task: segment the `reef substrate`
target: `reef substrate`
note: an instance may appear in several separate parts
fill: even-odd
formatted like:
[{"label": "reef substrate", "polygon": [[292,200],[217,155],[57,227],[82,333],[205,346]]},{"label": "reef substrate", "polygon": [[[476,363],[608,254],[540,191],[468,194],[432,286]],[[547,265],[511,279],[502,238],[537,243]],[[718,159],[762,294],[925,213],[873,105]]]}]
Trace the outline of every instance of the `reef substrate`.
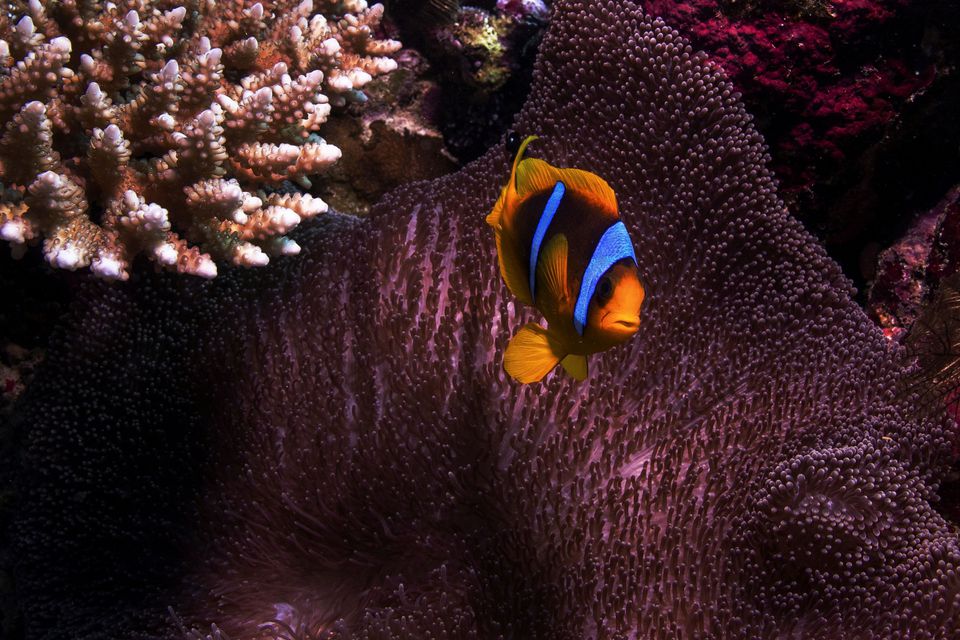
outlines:
[{"label": "reef substrate", "polygon": [[943,414],[917,411],[917,395],[898,393],[898,381],[909,364],[854,302],[849,280],[778,198],[764,142],[724,74],[675,31],[628,1],[558,1],[536,65],[533,89],[515,127],[542,135],[533,152],[553,163],[592,170],[610,181],[633,237],[649,300],[637,339],[598,358],[584,384],[553,374],[540,387],[516,386],[501,369],[510,330],[536,317],[512,300],[499,277],[492,237],[483,220],[508,172],[508,153],[499,146],[453,175],[394,190],[362,220],[328,213],[295,232],[302,254],[264,270],[232,269],[207,283],[156,273],[118,284],[96,283],[81,297],[17,410],[19,483],[11,549],[26,638],[467,638],[950,638],[960,621],[960,548],[956,524],[938,510],[938,490],[957,459],[958,427]]}]

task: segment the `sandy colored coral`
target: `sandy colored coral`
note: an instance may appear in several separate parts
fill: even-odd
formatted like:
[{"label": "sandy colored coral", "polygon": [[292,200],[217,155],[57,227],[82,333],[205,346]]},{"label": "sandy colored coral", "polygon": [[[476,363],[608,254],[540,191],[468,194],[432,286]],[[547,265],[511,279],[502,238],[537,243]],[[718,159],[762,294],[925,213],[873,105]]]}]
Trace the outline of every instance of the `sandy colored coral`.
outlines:
[{"label": "sandy colored coral", "polygon": [[394,70],[392,55],[400,44],[374,36],[384,9],[361,1],[304,0],[297,5],[243,0],[185,0],[183,6],[161,0],[123,0],[119,2],[32,1],[6,3],[0,29],[0,122],[7,122],[0,137],[0,236],[16,249],[43,239],[44,256],[53,266],[68,269],[87,267],[103,278],[127,279],[132,259],[139,254],[175,270],[212,278],[218,270],[211,256],[249,267],[268,263],[269,255],[296,254],[300,247],[285,234],[301,221],[326,211],[326,204],[310,195],[279,195],[274,188],[288,178],[309,187],[309,176],[321,173],[340,157],[340,150],[316,135],[333,107],[344,104],[375,76]]}]

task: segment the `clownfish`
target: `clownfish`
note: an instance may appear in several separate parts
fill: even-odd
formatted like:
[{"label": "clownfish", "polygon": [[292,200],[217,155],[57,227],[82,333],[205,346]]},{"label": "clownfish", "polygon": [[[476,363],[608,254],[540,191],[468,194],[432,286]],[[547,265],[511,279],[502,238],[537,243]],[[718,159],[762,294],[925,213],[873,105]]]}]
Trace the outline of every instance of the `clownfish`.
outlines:
[{"label": "clownfish", "polygon": [[522,157],[527,147],[537,136],[527,136],[518,147],[519,138],[512,133],[508,137],[508,148],[515,151],[510,177],[486,221],[494,229],[500,272],[509,290],[522,303],[536,307],[548,322],[548,328],[529,322],[512,338],[505,351],[504,364],[507,373],[521,383],[538,382],[559,363],[573,378],[583,380],[587,375],[587,356],[623,343],[638,331],[644,294],[632,241],[619,215],[615,195],[608,183],[595,174],[577,169],[557,168],[540,159]]}]

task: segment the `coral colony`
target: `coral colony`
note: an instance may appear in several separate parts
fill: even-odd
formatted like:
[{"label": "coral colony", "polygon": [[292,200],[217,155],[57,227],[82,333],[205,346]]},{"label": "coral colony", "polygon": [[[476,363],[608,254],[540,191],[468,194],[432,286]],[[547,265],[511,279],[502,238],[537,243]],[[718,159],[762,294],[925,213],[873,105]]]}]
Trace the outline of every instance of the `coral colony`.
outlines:
[{"label": "coral colony", "polygon": [[[557,166],[576,166],[603,176],[614,190],[648,292],[636,337],[596,357],[583,383],[554,372],[539,386],[520,386],[503,371],[504,350],[514,329],[540,317],[516,303],[503,284],[486,218],[510,169],[510,153],[501,145],[449,177],[401,186],[361,219],[330,212],[295,231],[302,253],[265,269],[229,269],[210,282],[144,268],[134,283],[88,283],[17,411],[19,483],[9,548],[25,638],[337,639],[674,639],[678,638],[951,639],[960,630],[960,538],[936,497],[960,450],[960,429],[941,412],[919,412],[917,395],[897,383],[913,366],[852,301],[849,281],[779,200],[763,141],[725,75],[666,24],[627,0],[557,0],[536,66],[533,90],[514,127],[539,134],[536,153]],[[61,71],[70,48],[101,52],[66,75],[59,91],[23,98],[5,143],[26,136],[23,201],[23,233],[45,232],[54,261],[71,246],[70,221],[116,239],[103,247],[126,247],[123,220],[147,222],[156,207],[185,216],[184,234],[210,223],[191,215],[186,185],[204,202],[221,202],[200,187],[203,161],[225,169],[239,181],[289,172],[249,149],[281,144],[228,138],[264,92],[213,102],[203,90],[176,92],[189,117],[159,107],[168,62],[157,53],[143,107],[110,105],[119,135],[92,121],[89,145],[44,153],[41,142],[75,124],[108,94],[110,61],[139,59],[96,43],[110,30],[64,36],[31,4],[33,26],[8,46],[27,72],[41,61]],[[106,198],[98,172],[114,140],[149,146],[203,137],[220,127],[224,141],[218,162],[180,145],[132,173]],[[176,76],[192,87],[217,46],[221,61],[240,55],[247,39],[217,39],[211,27],[210,42],[179,59]],[[165,25],[199,14],[165,6],[150,18],[137,12],[142,34],[171,33]],[[107,203],[101,225],[85,214],[54,216],[50,206],[92,208],[90,202]],[[231,32],[255,10],[240,6],[214,24]],[[289,61],[291,91],[311,81]],[[165,204],[153,180],[181,185]],[[289,93],[271,89],[274,114]],[[41,199],[57,186],[73,197]],[[135,21],[119,16],[110,25],[125,30]],[[300,21],[285,9],[276,19]]]},{"label": "coral colony", "polygon": [[0,236],[17,250],[43,239],[43,252],[50,265],[70,270],[86,267],[102,278],[127,279],[131,260],[140,253],[166,268],[210,278],[218,271],[212,256],[243,266],[265,266],[271,255],[294,255],[300,247],[285,234],[299,223],[327,210],[326,203],[310,195],[276,190],[285,179],[304,184],[339,158],[340,150],[315,135],[334,106],[345,102],[370,80],[397,67],[390,57],[401,44],[373,37],[384,8],[361,1],[304,0],[297,5],[237,0],[198,0],[180,5],[162,0],[6,2],[0,18],[0,122],[5,123],[0,141]]}]

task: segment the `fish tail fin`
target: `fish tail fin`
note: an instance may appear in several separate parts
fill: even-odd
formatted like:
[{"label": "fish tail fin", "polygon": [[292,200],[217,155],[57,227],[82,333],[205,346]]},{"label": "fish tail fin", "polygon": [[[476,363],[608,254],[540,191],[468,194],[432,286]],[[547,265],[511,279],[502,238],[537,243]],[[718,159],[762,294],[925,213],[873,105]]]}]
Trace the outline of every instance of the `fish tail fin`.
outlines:
[{"label": "fish tail fin", "polygon": [[500,220],[503,210],[510,195],[516,193],[517,177],[517,169],[528,145],[539,137],[532,135],[526,137],[520,145],[514,158],[508,183],[502,190],[500,196],[492,210],[485,218],[487,224],[495,228],[500,224]]},{"label": "fish tail fin", "polygon": [[561,360],[561,364],[564,369],[570,376],[579,381],[583,380],[587,377],[588,371],[587,356],[570,354]]},{"label": "fish tail fin", "polygon": [[557,365],[564,355],[559,342],[550,331],[534,323],[528,323],[512,338],[506,349],[504,356],[504,366],[509,375],[522,383],[527,384],[539,381]]}]

